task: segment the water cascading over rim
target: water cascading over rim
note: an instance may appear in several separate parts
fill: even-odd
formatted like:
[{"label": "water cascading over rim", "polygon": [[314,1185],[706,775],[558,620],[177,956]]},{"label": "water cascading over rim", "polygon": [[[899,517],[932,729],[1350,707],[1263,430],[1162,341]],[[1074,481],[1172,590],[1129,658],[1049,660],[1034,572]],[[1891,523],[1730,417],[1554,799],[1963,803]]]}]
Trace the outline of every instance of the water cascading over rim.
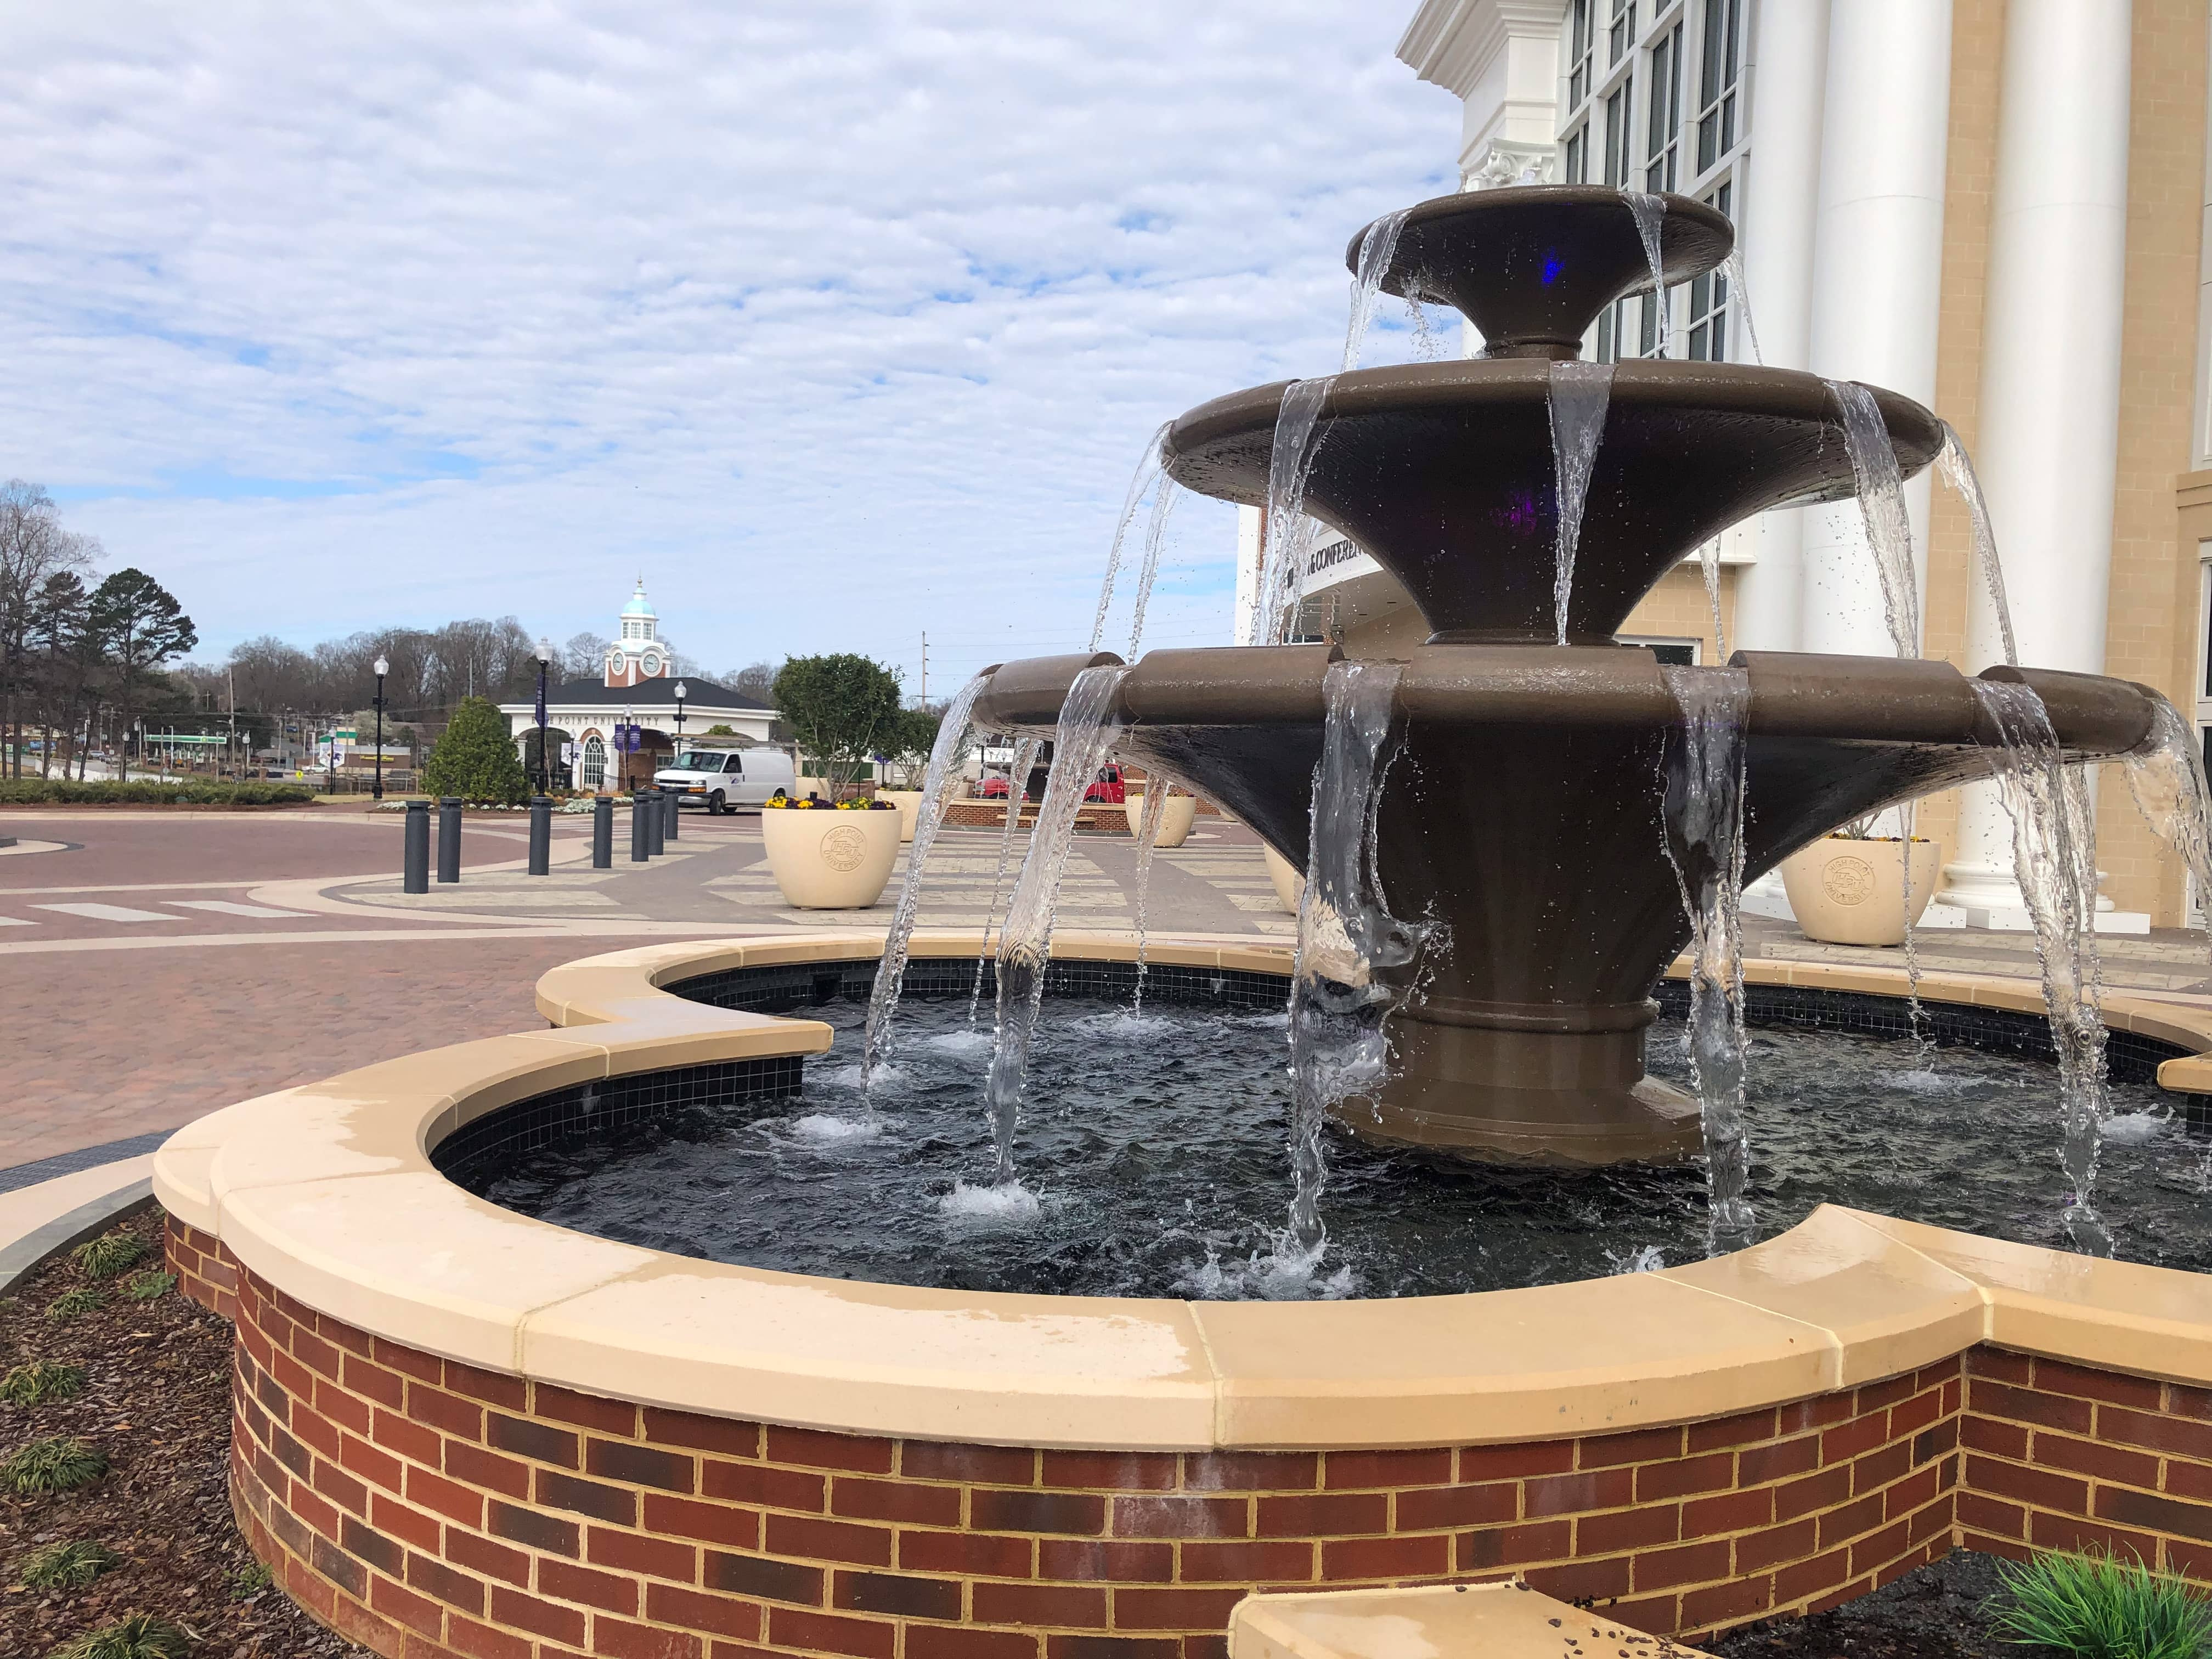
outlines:
[{"label": "water cascading over rim", "polygon": [[[1408,993],[1389,1020],[1393,1076],[1376,1095],[1338,1108],[1356,1133],[1488,1157],[1588,1164],[1684,1156],[1699,1141],[1696,1102],[1643,1073],[1652,984],[1689,935],[1664,839],[1655,775],[1683,717],[1653,653],[1613,635],[1665,571],[1733,523],[1774,506],[1848,498],[1856,489],[1842,411],[1826,384],[1808,374],[1694,361],[1618,363],[1587,483],[1563,631],[1554,608],[1559,524],[1550,406],[1551,377],[1607,304],[1651,282],[1650,258],[1620,191],[1535,185],[1445,198],[1407,212],[1382,286],[1452,301],[1485,331],[1484,358],[1346,372],[1332,378],[1313,416],[1303,509],[1354,539],[1406,588],[1434,632],[1402,658],[1393,735],[1399,753],[1376,815],[1376,865],[1391,910],[1440,923],[1418,963],[1376,972]],[[1737,653],[1747,678],[1743,855],[1747,879],[1830,829],[1890,803],[1983,776],[2002,736],[1955,668],[1924,660]],[[1152,653],[1123,673],[1114,694],[1119,749],[1192,782],[1303,866],[1331,647],[1286,646]],[[1217,398],[1172,422],[1160,447],[1166,472],[1182,486],[1245,505],[1265,503],[1287,386],[1284,382]],[[2124,681],[2027,669],[1994,670],[2036,690],[2069,758],[2112,757],[2150,737],[2154,695]],[[981,690],[975,717],[1000,728],[1048,732],[1076,673],[1105,659],[1086,655],[1005,664]],[[1709,207],[1667,196],[1655,247],[1669,283],[1712,270],[1729,253],[1731,232]],[[1871,402],[1905,477],[1924,469],[1942,447],[1942,422],[1911,400],[1876,390]]]}]

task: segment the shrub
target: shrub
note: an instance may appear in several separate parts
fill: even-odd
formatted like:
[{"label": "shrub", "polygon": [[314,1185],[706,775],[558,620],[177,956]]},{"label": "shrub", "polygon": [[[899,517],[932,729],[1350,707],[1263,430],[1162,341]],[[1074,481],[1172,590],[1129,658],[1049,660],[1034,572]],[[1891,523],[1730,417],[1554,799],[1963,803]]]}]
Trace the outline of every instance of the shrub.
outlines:
[{"label": "shrub", "polygon": [[0,805],[185,805],[222,806],[273,805],[306,803],[313,800],[315,793],[300,785],[252,781],[188,781],[173,783],[150,780],[76,781],[70,779],[0,779]]},{"label": "shrub", "polygon": [[53,1650],[53,1659],[186,1659],[193,1644],[191,1636],[178,1625],[154,1615],[137,1613],[97,1631],[86,1633]]},{"label": "shrub", "polygon": [[156,1268],[149,1267],[139,1271],[123,1282],[121,1288],[125,1298],[136,1302],[149,1302],[159,1298],[173,1288],[177,1281],[176,1274]]},{"label": "shrub", "polygon": [[2011,1604],[1989,1609],[1996,1630],[2008,1641],[2020,1645],[2042,1644],[2084,1659],[2199,1659],[2212,1650],[2212,1607],[2179,1577],[2151,1571],[2138,1558],[2126,1560],[2095,1549],[2081,1553],[2045,1553],[2021,1565],[2001,1564],[1999,1571]]},{"label": "shrub", "polygon": [[33,1497],[76,1490],[93,1483],[106,1472],[109,1461],[104,1453],[78,1438],[56,1437],[30,1442],[0,1462],[0,1488],[20,1497]]},{"label": "shrub", "polygon": [[105,1546],[94,1541],[70,1541],[52,1544],[27,1557],[22,1571],[22,1583],[32,1589],[81,1589],[121,1564],[123,1558]]},{"label": "shrub", "polygon": [[232,1576],[230,1583],[230,1595],[234,1600],[244,1601],[251,1599],[270,1587],[273,1581],[273,1573],[268,1565],[257,1561],[236,1571]]},{"label": "shrub", "polygon": [[46,1308],[46,1318],[56,1322],[70,1321],[105,1305],[106,1294],[96,1286],[81,1285],[65,1291],[53,1300]]},{"label": "shrub", "polygon": [[135,1233],[125,1231],[108,1233],[76,1247],[70,1253],[72,1260],[87,1277],[97,1280],[111,1279],[145,1256],[149,1248],[145,1241]]},{"label": "shrub", "polygon": [[833,798],[851,785],[872,755],[888,739],[901,711],[899,684],[894,672],[869,659],[848,653],[787,659],[777,674],[774,688],[775,702],[806,757],[830,785]]},{"label": "shrub", "polygon": [[86,1375],[82,1367],[58,1362],[34,1360],[12,1367],[0,1380],[0,1401],[20,1406],[33,1406],[71,1398],[82,1391]]},{"label": "shrub", "polygon": [[464,700],[436,743],[423,772],[423,788],[434,797],[453,796],[474,804],[518,805],[526,800],[531,788],[504,718],[490,700],[473,697]]}]

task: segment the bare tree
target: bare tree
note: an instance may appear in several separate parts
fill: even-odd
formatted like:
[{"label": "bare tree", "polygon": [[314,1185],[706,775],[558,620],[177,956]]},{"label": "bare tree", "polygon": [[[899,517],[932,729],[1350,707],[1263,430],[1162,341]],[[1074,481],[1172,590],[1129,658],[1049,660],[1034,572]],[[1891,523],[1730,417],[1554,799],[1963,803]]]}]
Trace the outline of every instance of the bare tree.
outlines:
[{"label": "bare tree", "polygon": [[779,668],[763,659],[743,668],[726,671],[720,678],[720,683],[730,689],[764,704],[772,704],[774,684]]},{"label": "bare tree", "polygon": [[19,777],[22,775],[22,708],[29,686],[27,646],[40,594],[51,576],[88,569],[99,547],[91,538],[67,532],[44,487],[13,478],[0,487],[0,770]]}]

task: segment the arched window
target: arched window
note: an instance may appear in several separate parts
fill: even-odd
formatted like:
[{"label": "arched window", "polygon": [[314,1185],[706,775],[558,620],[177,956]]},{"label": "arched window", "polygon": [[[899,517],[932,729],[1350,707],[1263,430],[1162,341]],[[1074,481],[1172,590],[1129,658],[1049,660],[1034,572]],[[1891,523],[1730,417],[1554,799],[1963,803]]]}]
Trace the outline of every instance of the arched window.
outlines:
[{"label": "arched window", "polygon": [[580,787],[595,790],[603,786],[605,776],[605,746],[599,734],[593,733],[586,737],[582,754]]}]

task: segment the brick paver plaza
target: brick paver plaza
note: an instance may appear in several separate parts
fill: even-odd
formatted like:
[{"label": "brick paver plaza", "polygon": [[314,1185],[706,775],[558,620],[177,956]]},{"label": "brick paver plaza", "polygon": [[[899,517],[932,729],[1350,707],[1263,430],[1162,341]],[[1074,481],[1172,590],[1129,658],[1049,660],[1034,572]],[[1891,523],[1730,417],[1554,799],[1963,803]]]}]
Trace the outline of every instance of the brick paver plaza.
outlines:
[{"label": "brick paver plaza", "polygon": [[[554,873],[533,879],[520,872],[526,832],[521,815],[470,819],[463,836],[464,881],[411,898],[399,892],[400,815],[330,807],[287,812],[8,811],[0,825],[19,845],[0,851],[0,960],[4,960],[8,1095],[0,1115],[0,1188],[59,1169],[39,1161],[166,1132],[222,1104],[413,1051],[538,1026],[533,981],[560,962],[654,939],[885,924],[896,885],[871,913],[802,912],[785,906],[765,866],[757,818],[686,819],[665,858],[630,865],[619,832],[614,871],[588,869],[586,819],[556,818]],[[1238,826],[1203,819],[1190,841],[1156,858],[1147,914],[1160,928],[1288,937],[1295,924],[1276,908],[1255,838]],[[933,853],[921,915],[924,925],[979,926],[992,911],[1000,836],[996,830],[948,829]],[[1133,850],[1126,836],[1086,834],[1077,841],[1059,908],[1063,927],[1126,929],[1133,926]],[[2211,992],[2202,934],[2104,940],[2108,984],[2191,999]],[[2033,975],[2033,944],[2023,936],[1924,933],[1920,954],[1930,969]],[[1898,953],[1813,945],[1784,923],[1751,921],[1747,949],[1771,958],[1894,961]]]}]

